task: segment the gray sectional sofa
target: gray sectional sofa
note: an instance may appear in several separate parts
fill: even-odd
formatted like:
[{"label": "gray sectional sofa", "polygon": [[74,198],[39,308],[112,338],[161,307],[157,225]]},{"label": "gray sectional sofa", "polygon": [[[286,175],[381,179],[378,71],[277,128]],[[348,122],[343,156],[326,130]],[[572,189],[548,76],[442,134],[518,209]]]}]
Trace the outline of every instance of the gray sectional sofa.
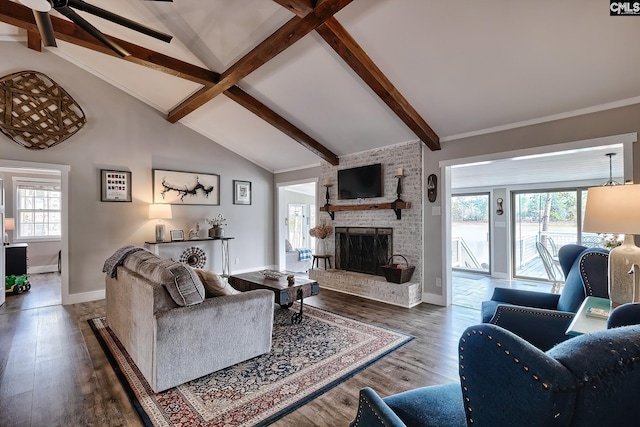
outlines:
[{"label": "gray sectional sofa", "polygon": [[113,271],[116,275],[106,274],[106,316],[108,325],[118,338],[154,391],[159,392],[268,352],[271,348],[274,304],[273,292],[266,290],[258,290],[217,297],[207,298],[201,281],[191,268],[171,260],[161,259],[147,251],[142,250],[127,255]]}]

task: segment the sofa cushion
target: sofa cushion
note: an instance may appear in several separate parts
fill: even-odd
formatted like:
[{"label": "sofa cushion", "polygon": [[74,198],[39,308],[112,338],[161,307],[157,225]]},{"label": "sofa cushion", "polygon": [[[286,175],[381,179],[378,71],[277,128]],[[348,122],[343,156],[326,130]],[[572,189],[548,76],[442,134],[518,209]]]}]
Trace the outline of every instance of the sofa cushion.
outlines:
[{"label": "sofa cushion", "polygon": [[174,275],[174,280],[169,283],[165,283],[164,285],[174,301],[181,306],[189,306],[201,303],[205,300],[205,291],[204,286],[192,267],[172,260],[172,264],[166,267]]},{"label": "sofa cushion", "polygon": [[206,298],[237,294],[242,293],[235,289],[224,279],[215,273],[207,270],[195,269],[195,271],[204,285]]},{"label": "sofa cushion", "polygon": [[197,304],[203,302],[205,297],[205,292],[204,287],[198,276],[191,267],[170,259],[161,259],[151,252],[145,251],[141,251],[130,254],[125,260],[123,265],[151,282],[164,285],[167,291],[176,304],[183,306],[187,306]]},{"label": "sofa cushion", "polygon": [[138,251],[127,256],[123,263],[123,266],[135,272],[151,282],[165,284],[174,281],[173,274],[166,268],[176,262],[174,261],[160,258],[148,251]]}]

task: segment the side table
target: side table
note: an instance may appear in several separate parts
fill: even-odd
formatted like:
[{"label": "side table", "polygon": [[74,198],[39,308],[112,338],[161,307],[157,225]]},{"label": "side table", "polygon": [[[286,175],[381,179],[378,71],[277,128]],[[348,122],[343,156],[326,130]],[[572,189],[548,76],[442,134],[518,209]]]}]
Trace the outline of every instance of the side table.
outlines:
[{"label": "side table", "polygon": [[607,319],[593,316],[586,315],[589,308],[594,308],[603,309],[609,311],[610,309],[610,299],[588,296],[583,302],[567,330],[566,335],[574,336],[606,329],[607,325]]},{"label": "side table", "polygon": [[320,259],[324,260],[324,268],[326,271],[327,267],[327,261],[330,269],[331,267],[332,269],[331,263],[331,259],[332,255],[312,255],[312,269],[314,265],[319,268],[319,261]]}]

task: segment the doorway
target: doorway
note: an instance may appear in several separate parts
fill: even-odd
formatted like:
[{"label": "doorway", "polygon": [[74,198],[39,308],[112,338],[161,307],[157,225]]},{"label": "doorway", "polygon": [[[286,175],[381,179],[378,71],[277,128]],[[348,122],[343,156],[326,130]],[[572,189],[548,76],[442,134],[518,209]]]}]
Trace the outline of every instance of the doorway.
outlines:
[{"label": "doorway", "polygon": [[4,179],[5,201],[5,217],[13,219],[14,228],[7,233],[9,245],[5,246],[6,256],[3,261],[11,257],[13,275],[26,272],[30,287],[28,291],[9,295],[6,302],[0,309],[0,314],[8,312],[63,304],[68,297],[68,237],[68,166],[4,160],[0,160],[0,174]]},{"label": "doorway", "polygon": [[[520,281],[526,282],[526,286],[537,286],[551,283],[541,260],[536,254],[536,242],[543,242],[553,256],[559,247],[571,241],[590,246],[596,246],[598,237],[581,233],[582,217],[587,188],[602,185],[612,178],[620,183],[632,179],[632,144],[637,141],[637,134],[630,133],[548,146],[440,162],[444,198],[442,209],[443,220],[442,261],[443,289],[441,301],[448,306],[454,299],[454,276],[461,274],[454,262],[454,205],[456,196],[490,192],[489,211],[494,215],[489,220],[490,274],[463,271],[463,280],[472,274],[475,283],[485,278],[503,282],[500,286],[514,287]],[[537,273],[522,270],[527,260],[537,258],[541,268]],[[550,202],[547,225],[543,227],[547,198]],[[487,299],[485,294],[473,300]],[[534,203],[537,210],[533,214]],[[611,152],[614,156],[611,164]]]},{"label": "doorway", "polygon": [[309,234],[309,229],[315,226],[317,206],[317,179],[305,180],[278,184],[278,228],[277,261],[279,270],[305,274],[311,266],[311,254],[315,244],[314,240]]}]

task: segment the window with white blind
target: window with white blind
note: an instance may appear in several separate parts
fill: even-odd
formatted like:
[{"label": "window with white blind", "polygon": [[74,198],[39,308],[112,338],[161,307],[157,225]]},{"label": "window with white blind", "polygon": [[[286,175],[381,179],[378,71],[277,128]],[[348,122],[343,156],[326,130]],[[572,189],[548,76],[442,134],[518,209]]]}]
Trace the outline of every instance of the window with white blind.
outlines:
[{"label": "window with white blind", "polygon": [[61,238],[61,187],[59,181],[24,181],[16,180],[14,184],[15,192],[15,223],[17,240],[56,240]]}]

